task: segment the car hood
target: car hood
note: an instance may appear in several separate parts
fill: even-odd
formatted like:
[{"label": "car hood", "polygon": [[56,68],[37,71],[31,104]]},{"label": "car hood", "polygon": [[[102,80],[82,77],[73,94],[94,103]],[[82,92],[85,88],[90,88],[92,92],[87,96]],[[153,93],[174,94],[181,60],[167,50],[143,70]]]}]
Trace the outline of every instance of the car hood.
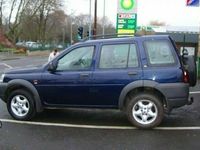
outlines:
[{"label": "car hood", "polygon": [[43,70],[43,66],[36,66],[32,67],[25,67],[21,68],[23,67],[13,68],[5,71],[6,74],[19,74],[30,73],[34,73],[41,72]]}]

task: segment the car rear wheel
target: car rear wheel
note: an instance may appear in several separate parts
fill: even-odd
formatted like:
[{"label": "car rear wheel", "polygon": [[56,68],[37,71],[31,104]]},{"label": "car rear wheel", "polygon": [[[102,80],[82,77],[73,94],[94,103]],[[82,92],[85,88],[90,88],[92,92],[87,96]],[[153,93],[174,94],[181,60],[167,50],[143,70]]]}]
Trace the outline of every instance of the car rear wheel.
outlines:
[{"label": "car rear wheel", "polygon": [[7,104],[7,108],[10,114],[14,119],[21,120],[28,120],[32,119],[35,115],[36,113],[34,105],[34,103],[32,95],[28,92],[24,90],[16,90],[12,92],[8,98]]},{"label": "car rear wheel", "polygon": [[162,104],[158,97],[154,95],[145,93],[143,94],[139,94],[135,96],[133,96],[127,105],[127,110],[126,108],[128,118],[133,125],[139,128],[146,129],[155,127],[160,124],[163,118],[164,114],[164,109]]}]

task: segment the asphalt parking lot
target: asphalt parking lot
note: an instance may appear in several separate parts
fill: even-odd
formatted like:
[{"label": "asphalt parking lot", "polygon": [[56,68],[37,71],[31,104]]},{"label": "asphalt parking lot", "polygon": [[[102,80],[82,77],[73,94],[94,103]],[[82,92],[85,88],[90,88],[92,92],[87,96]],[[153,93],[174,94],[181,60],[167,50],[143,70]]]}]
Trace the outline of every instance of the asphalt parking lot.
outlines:
[{"label": "asphalt parking lot", "polygon": [[[200,127],[200,102],[199,98],[200,94],[200,86],[198,85],[194,88],[190,90],[191,94],[190,95],[194,97],[194,103],[191,105],[182,107],[172,111],[170,115],[166,115],[161,125],[157,128],[153,130],[139,130],[131,125],[124,114],[117,110],[111,110],[107,109],[103,110],[93,109],[80,109],[46,110],[31,121],[27,122],[16,121],[11,118],[7,111],[6,106],[1,100],[0,103],[0,120],[2,121],[3,125],[0,131],[0,150],[24,150],[31,149],[29,150],[42,149],[68,149],[72,150],[87,149],[111,149],[115,150],[134,149],[142,150],[155,149],[199,149]],[[17,59],[0,61],[0,72],[6,69],[20,67],[30,67],[36,65],[44,64],[48,59],[45,57],[24,57]]]}]

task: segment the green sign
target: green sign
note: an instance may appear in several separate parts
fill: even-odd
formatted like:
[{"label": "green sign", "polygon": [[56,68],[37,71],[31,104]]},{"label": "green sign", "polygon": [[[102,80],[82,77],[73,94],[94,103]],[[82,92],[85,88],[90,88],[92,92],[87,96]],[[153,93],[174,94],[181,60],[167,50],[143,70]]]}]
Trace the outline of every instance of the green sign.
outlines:
[{"label": "green sign", "polygon": [[117,14],[117,33],[122,34],[134,34],[136,30],[137,26],[137,14],[127,14],[123,13],[121,14]]},{"label": "green sign", "polygon": [[141,30],[149,31],[153,31],[154,32],[153,28],[151,27],[153,26],[137,26],[137,31],[143,31]]}]

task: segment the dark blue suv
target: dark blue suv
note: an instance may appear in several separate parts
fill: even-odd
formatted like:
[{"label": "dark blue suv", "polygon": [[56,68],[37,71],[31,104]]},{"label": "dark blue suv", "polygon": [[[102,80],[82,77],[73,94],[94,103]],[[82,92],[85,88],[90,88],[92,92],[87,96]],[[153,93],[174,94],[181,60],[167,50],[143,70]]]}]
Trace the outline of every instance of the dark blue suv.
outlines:
[{"label": "dark blue suv", "polygon": [[44,109],[52,107],[57,108],[69,107],[84,108],[108,108],[119,109],[125,112],[128,118],[132,124],[140,128],[152,128],[160,124],[164,116],[164,112],[168,112],[175,108],[191,103],[189,99],[189,85],[194,86],[196,82],[195,65],[194,60],[187,56],[180,57],[173,41],[169,36],[153,35],[155,36],[128,37],[120,38],[102,39],[90,40],[78,43],[65,50],[58,56],[50,62],[43,66],[28,69],[14,70],[8,71],[1,75],[0,90],[0,98],[7,103],[7,107],[9,112],[12,117],[18,120],[29,120]]}]

